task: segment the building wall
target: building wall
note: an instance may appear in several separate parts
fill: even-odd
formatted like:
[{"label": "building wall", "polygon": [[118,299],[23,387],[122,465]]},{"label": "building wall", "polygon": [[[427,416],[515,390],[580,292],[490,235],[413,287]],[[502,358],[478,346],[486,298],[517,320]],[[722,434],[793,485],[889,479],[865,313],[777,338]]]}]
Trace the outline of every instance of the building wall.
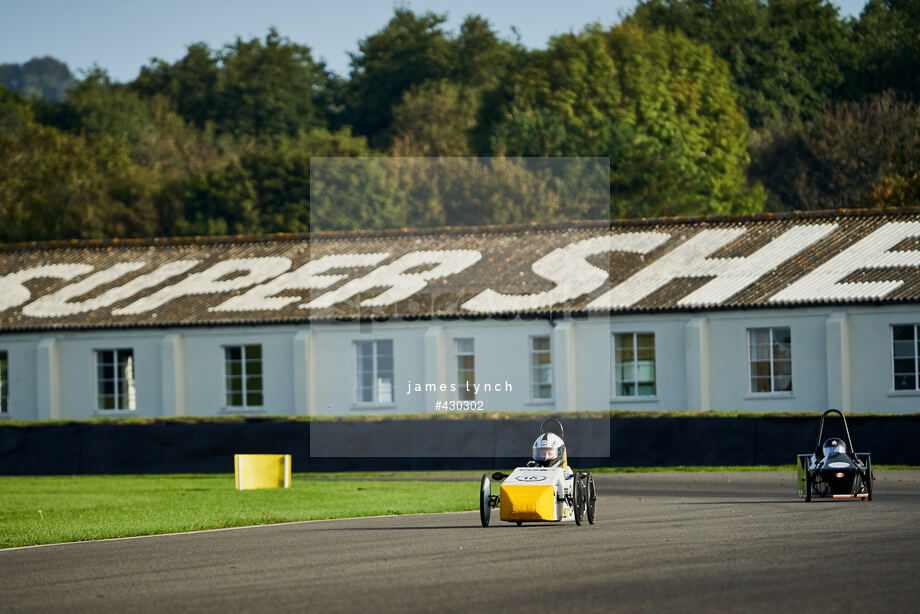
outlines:
[{"label": "building wall", "polygon": [[[749,313],[716,313],[709,317],[710,409],[759,412],[772,411],[801,411],[827,408],[825,332],[826,312],[780,310],[755,314]],[[791,335],[792,355],[792,393],[754,393],[750,391],[748,336],[749,328],[789,327]]]},{"label": "building wall", "polygon": [[920,324],[920,312],[916,308],[898,307],[854,311],[849,317],[850,349],[850,384],[853,411],[907,413],[920,412],[920,392],[893,391],[891,324]]},{"label": "building wall", "polygon": [[[133,348],[135,358],[137,406],[130,414],[144,417],[259,412],[282,415],[433,412],[437,402],[459,400],[457,373],[456,339],[474,339],[476,383],[491,384],[497,389],[477,395],[483,409],[497,411],[645,410],[813,411],[835,406],[848,411],[912,413],[920,410],[920,392],[893,391],[891,324],[920,324],[920,307],[894,305],[709,312],[655,313],[576,318],[551,322],[545,319],[394,321],[366,323],[331,322],[309,325],[191,328],[0,334],[0,349],[8,354],[10,411],[4,419],[79,419],[119,413],[97,410],[95,350]],[[793,385],[792,393],[751,394],[747,334],[750,328],[788,326],[791,333]],[[618,398],[614,395],[611,338],[617,332],[654,333],[656,394],[649,397]],[[263,408],[243,411],[226,407],[224,346],[262,344]],[[393,403],[356,404],[356,342],[392,339],[394,351]],[[553,399],[531,399],[530,338],[536,335],[552,339]],[[415,385],[435,384],[436,391],[414,390]]]}]

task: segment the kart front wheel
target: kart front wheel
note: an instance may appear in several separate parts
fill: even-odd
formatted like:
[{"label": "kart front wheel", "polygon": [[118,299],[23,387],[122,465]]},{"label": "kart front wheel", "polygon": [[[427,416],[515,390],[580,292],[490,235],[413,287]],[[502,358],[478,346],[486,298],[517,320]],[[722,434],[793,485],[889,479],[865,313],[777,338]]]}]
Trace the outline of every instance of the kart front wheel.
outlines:
[{"label": "kart front wheel", "polygon": [[596,516],[595,510],[596,508],[596,489],[592,473],[588,473],[587,478],[587,486],[586,499],[587,515],[588,523],[594,525]]},{"label": "kart front wheel", "polygon": [[480,494],[480,517],[482,526],[486,527],[490,524],[491,510],[490,500],[491,492],[491,482],[488,474],[483,474],[481,481]]},{"label": "kart front wheel", "polygon": [[573,489],[574,513],[575,522],[577,526],[581,526],[583,524],[585,512],[585,496],[584,487],[579,477],[576,473],[573,477],[574,482]]},{"label": "kart front wheel", "polygon": [[812,496],[813,483],[812,472],[810,471],[806,471],[805,490],[805,501],[810,503]]}]

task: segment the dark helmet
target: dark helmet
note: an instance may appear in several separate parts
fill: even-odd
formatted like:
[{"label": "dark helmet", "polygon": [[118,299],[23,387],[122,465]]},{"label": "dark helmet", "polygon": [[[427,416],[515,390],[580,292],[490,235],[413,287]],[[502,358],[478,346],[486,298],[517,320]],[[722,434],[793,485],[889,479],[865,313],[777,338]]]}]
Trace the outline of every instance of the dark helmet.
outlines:
[{"label": "dark helmet", "polygon": [[842,440],[838,438],[830,438],[825,441],[822,447],[825,458],[834,454],[846,453],[847,449],[846,446]]}]

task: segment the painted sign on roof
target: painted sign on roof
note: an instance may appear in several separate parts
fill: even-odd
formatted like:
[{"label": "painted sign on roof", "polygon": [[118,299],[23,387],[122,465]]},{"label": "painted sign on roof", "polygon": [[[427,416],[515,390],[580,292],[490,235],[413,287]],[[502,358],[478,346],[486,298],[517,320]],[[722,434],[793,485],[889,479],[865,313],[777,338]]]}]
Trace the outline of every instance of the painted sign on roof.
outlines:
[{"label": "painted sign on roof", "polygon": [[0,330],[17,330],[300,322],[319,319],[507,315],[566,311],[599,313],[819,304],[868,301],[920,302],[920,211],[820,214],[780,217],[580,223],[559,226],[455,229],[373,233],[337,233],[303,236],[102,242],[3,247],[0,251]]}]

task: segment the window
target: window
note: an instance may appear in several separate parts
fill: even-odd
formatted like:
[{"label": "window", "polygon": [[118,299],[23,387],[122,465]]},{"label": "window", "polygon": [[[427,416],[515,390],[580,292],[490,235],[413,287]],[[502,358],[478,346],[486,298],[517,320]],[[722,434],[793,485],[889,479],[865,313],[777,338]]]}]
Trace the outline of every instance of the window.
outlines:
[{"label": "window", "polygon": [[462,400],[475,400],[475,365],[474,342],[472,338],[456,339],[457,366],[459,399]]},{"label": "window", "polygon": [[357,403],[374,404],[388,404],[394,402],[393,347],[393,340],[356,341],[356,356],[357,364],[356,368],[357,382],[356,399]]},{"label": "window", "polygon": [[531,372],[531,392],[533,400],[546,400],[553,398],[552,381],[551,346],[549,336],[535,336],[530,338]]},{"label": "window", "polygon": [[107,411],[118,410],[127,410],[131,411],[136,410],[135,367],[132,349],[116,349],[112,350],[96,350],[97,374],[97,406],[99,410]]},{"label": "window", "polygon": [[776,327],[774,328],[765,328],[749,329],[751,393],[767,393],[792,392],[791,347],[791,335],[789,327]]},{"label": "window", "polygon": [[9,411],[8,398],[9,394],[8,389],[8,359],[7,352],[4,351],[0,351],[0,414],[7,414]]},{"label": "window", "polygon": [[918,369],[920,362],[918,356],[918,325],[893,325],[892,330],[892,343],[894,390],[920,390],[920,379]]},{"label": "window", "polygon": [[614,333],[615,397],[652,396],[656,394],[655,368],[655,339],[653,333]]},{"label": "window", "polygon": [[262,353],[261,345],[247,345],[243,346],[224,346],[226,379],[226,406],[237,408],[258,408],[263,406],[263,376]]}]

